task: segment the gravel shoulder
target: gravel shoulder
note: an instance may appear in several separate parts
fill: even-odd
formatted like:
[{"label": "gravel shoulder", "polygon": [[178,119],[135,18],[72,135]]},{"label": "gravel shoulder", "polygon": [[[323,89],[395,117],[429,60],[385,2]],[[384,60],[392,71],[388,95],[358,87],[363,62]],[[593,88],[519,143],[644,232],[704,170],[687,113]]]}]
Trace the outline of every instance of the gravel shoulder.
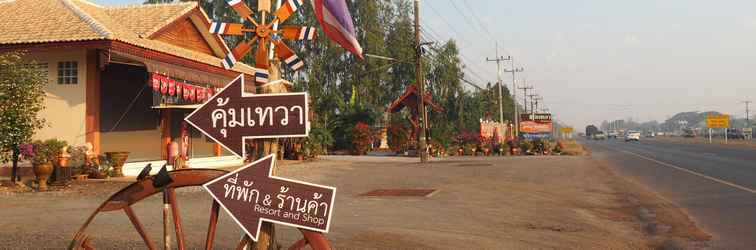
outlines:
[{"label": "gravel shoulder", "polygon": [[[331,232],[327,235],[337,249],[642,249],[663,246],[706,247],[707,234],[699,230],[683,211],[640,186],[626,181],[611,172],[605,164],[587,156],[553,157],[452,157],[421,165],[405,158],[369,157],[335,157],[278,167],[279,176],[338,187]],[[88,182],[77,184],[69,191],[40,193],[0,193],[0,219],[0,249],[59,249],[67,245],[74,233],[92,211],[111,194],[129,183],[125,182]],[[144,246],[123,213],[113,212],[98,217],[88,231],[98,249],[140,249]],[[210,196],[198,188],[187,188],[178,191],[182,216],[190,249],[202,248],[210,207]],[[162,229],[159,197],[151,197],[133,207],[153,239],[158,239]],[[222,212],[215,249],[233,249],[241,234],[239,228]],[[428,188],[438,190],[429,197],[365,197],[359,195],[371,190],[388,188]],[[278,226],[277,237],[286,247],[300,237],[295,230]]]}]

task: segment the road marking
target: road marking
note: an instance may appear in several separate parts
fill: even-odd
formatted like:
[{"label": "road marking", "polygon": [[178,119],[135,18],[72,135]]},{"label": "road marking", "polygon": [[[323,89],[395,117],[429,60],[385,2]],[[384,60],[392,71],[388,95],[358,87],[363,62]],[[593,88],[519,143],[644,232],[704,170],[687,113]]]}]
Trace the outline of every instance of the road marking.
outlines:
[{"label": "road marking", "polygon": [[697,176],[716,182],[722,184],[748,192],[756,194],[756,190],[736,184],[723,180],[713,177],[702,174],[697,172],[668,163],[664,162],[651,158],[632,152],[624,150],[618,149],[618,151],[628,154],[650,161],[654,162],[661,165],[669,167]]}]

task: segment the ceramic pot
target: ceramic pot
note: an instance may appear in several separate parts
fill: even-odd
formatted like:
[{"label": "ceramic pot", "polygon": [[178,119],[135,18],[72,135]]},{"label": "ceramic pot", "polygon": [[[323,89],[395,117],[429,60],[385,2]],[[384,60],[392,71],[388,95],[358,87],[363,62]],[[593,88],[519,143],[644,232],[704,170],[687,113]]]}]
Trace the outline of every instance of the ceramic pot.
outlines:
[{"label": "ceramic pot", "polygon": [[52,163],[48,162],[49,163],[35,164],[33,166],[33,171],[35,175],[37,181],[39,185],[39,191],[47,191],[47,182],[54,169]]},{"label": "ceramic pot", "polygon": [[113,166],[113,176],[116,177],[122,177],[123,175],[122,169],[124,164],[128,157],[129,153],[130,152],[105,152],[106,156],[112,160]]}]

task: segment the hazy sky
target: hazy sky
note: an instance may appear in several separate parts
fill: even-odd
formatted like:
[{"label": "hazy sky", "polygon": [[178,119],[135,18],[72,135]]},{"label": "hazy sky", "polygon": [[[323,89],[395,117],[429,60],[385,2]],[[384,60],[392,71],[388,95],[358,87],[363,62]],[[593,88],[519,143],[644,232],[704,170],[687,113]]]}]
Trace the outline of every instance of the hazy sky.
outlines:
[{"label": "hazy sky", "polygon": [[[501,54],[511,55],[526,71],[517,75],[520,82],[524,79],[535,87],[557,119],[579,127],[609,119],[662,120],[680,111],[713,110],[744,116],[744,100],[756,100],[756,0],[703,1],[699,0],[591,0],[575,1],[553,0],[508,1],[498,0],[421,0],[421,22],[428,32],[427,39],[456,39],[460,46],[464,61],[473,72],[467,72],[467,78],[482,85],[496,79],[495,63],[485,63],[485,57],[494,55],[494,41],[498,41]],[[141,0],[95,0],[104,5],[141,3]],[[511,73],[503,76],[506,83],[511,84]]]}]

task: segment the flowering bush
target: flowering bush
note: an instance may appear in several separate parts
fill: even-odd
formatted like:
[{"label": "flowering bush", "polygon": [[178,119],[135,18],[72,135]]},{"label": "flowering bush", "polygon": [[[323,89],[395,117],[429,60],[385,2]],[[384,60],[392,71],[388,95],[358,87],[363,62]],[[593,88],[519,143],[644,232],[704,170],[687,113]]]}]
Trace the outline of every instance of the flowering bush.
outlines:
[{"label": "flowering bush", "polygon": [[39,164],[50,163],[57,157],[60,152],[60,148],[56,148],[57,146],[57,141],[50,140],[44,141],[37,140],[29,144],[25,144],[19,145],[20,155],[25,159],[30,160],[34,164]]},{"label": "flowering bush", "polygon": [[355,126],[352,132],[353,142],[352,142],[355,150],[358,155],[366,154],[371,145],[373,136],[369,125],[363,122],[358,122]]}]

